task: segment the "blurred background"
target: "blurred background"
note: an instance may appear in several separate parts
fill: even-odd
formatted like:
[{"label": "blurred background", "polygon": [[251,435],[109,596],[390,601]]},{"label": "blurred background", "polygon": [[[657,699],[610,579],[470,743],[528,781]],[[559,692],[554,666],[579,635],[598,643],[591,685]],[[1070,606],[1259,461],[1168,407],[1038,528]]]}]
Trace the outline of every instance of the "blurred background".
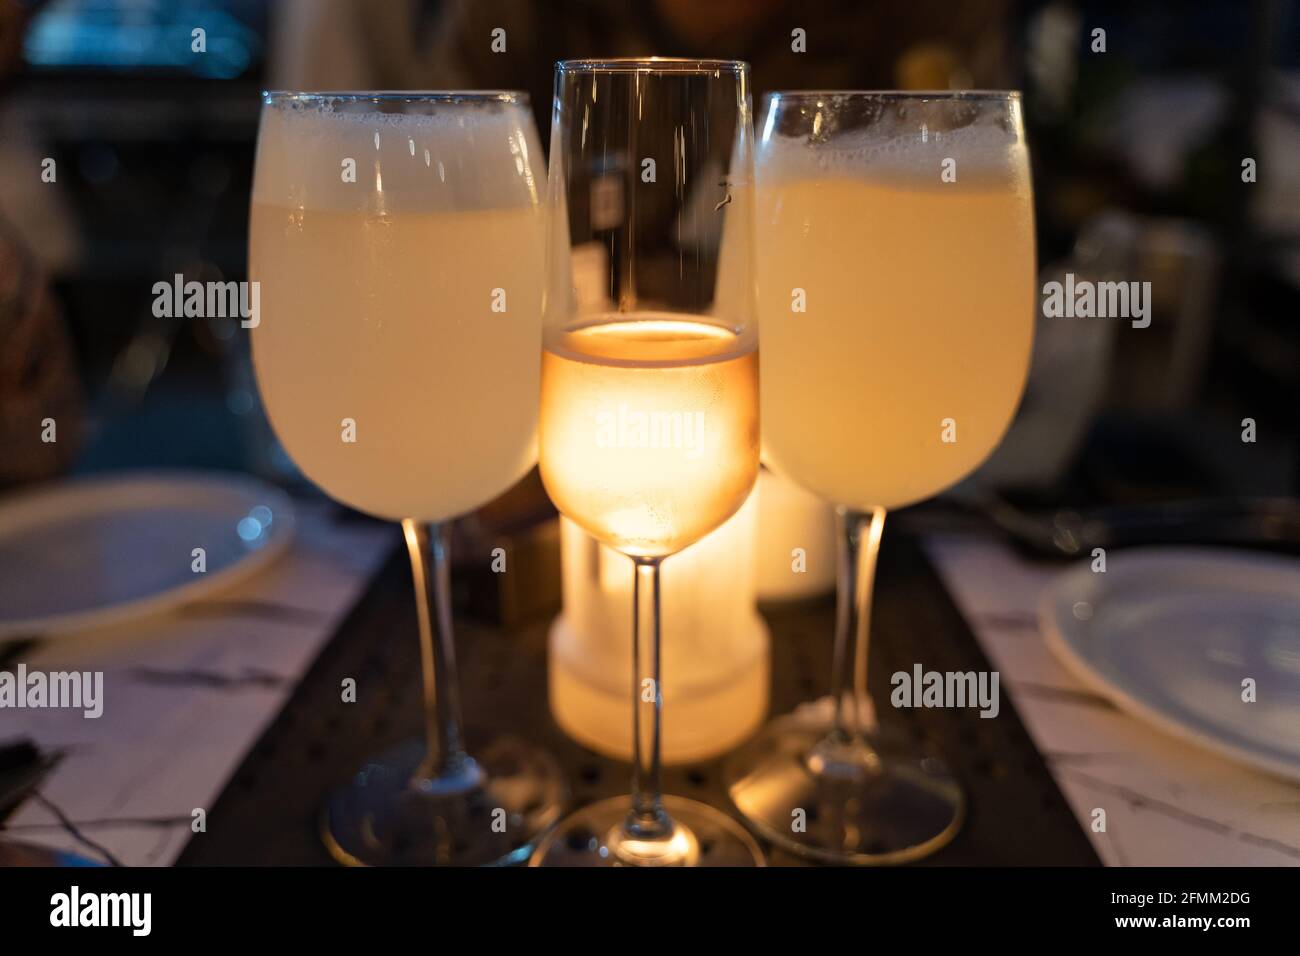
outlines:
[{"label": "blurred background", "polygon": [[[995,0],[876,2],[521,0],[0,0],[0,448],[0,484],[17,485],[63,472],[166,465],[245,469],[292,481],[262,419],[237,320],[155,318],[153,286],[158,281],[244,278],[250,182],[261,89],[521,88],[530,92],[543,143],[547,142],[553,60],[568,57],[650,54],[744,58],[752,63],[756,97],[769,89],[1015,87],[1024,90],[1036,196],[1041,283],[1064,275],[1153,281],[1153,323],[1145,330],[1116,319],[1040,319],[1033,376],[1015,430],[978,481],[1017,502],[1050,506],[1297,493],[1300,487],[1300,11],[1291,0],[1214,0],[1190,3]],[[37,422],[56,410],[60,442],[39,443]],[[794,29],[806,32],[806,53],[791,49]],[[1257,441],[1241,440],[1245,418],[1255,421]],[[491,49],[495,28],[505,30],[505,52]]]}]

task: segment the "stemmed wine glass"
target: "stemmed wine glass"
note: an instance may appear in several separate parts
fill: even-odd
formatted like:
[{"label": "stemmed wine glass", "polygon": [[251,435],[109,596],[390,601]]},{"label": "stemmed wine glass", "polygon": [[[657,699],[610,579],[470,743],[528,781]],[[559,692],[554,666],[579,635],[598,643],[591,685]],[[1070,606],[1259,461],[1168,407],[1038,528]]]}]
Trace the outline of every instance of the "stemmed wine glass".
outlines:
[{"label": "stemmed wine glass", "polygon": [[541,382],[540,466],[542,479],[557,508],[596,538],[630,557],[633,571],[633,796],[597,802],[570,815],[538,845],[531,865],[762,865],[762,854],[745,829],[717,809],[660,793],[660,563],[717,527],[740,508],[757,477],[759,457],[758,362],[754,322],[751,106],[747,65],[734,61],[654,59],[561,62],[557,67],[549,177],[551,226]]},{"label": "stemmed wine glass", "polygon": [[565,790],[557,767],[547,755],[516,740],[498,739],[471,758],[463,747],[451,622],[447,549],[449,521],[500,494],[528,471],[535,460],[544,238],[539,146],[524,93],[299,93],[264,94],[251,213],[250,278],[260,284],[260,314],[251,342],[257,381],[274,430],[300,469],[333,498],[370,514],[400,522],[412,564],[422,656],[426,741],[405,744],[362,768],[324,810],[324,840],[336,859],[351,864],[477,865],[522,860],[538,835],[558,818]]},{"label": "stemmed wine glass", "polygon": [[832,687],[833,717],[824,722],[788,717],[775,721],[728,767],[730,793],[739,811],[765,837],[785,848],[822,861],[860,864],[901,862],[921,857],[948,842],[960,825],[965,803],[957,782],[938,759],[917,757],[879,733],[867,693],[866,670],[874,573],[886,512],[931,497],[968,475],[993,451],[1011,421],[1026,381],[1033,329],[1035,260],[1030,180],[1018,92],[925,92],[780,92],[767,96],[758,147],[758,260],[764,452],[771,465],[839,508],[840,570]]}]

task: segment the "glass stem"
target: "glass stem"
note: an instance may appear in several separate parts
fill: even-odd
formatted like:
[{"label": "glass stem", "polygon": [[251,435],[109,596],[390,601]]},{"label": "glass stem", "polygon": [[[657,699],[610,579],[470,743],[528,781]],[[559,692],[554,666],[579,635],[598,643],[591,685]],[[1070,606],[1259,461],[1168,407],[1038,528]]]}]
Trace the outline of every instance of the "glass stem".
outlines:
[{"label": "glass stem", "polygon": [[835,710],[833,735],[840,741],[847,741],[859,732],[871,729],[867,724],[874,719],[868,711],[867,670],[872,603],[876,566],[886,513],[883,507],[875,507],[868,513],[841,507],[837,509],[839,549],[836,626],[832,673],[832,688]]},{"label": "glass stem", "polygon": [[660,558],[634,558],[633,618],[632,625],[633,701],[633,804],[625,826],[629,833],[642,840],[665,839],[673,828],[661,801],[661,724],[662,706],[660,616]]},{"label": "glass stem", "polygon": [[469,760],[463,749],[461,733],[461,714],[453,637],[448,562],[448,526],[444,523],[428,524],[405,518],[401,523],[409,554],[415,588],[423,677],[427,754],[416,776],[433,778],[464,769]]}]

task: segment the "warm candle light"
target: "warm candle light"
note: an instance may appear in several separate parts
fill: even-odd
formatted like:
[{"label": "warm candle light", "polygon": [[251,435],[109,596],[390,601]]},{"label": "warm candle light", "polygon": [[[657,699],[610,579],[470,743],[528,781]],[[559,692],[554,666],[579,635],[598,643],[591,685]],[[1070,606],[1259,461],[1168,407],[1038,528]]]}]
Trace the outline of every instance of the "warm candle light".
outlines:
[{"label": "warm candle light", "polygon": [[[734,747],[756,728],[766,714],[769,666],[767,629],[755,611],[755,556],[759,502],[753,493],[739,512],[715,531],[664,563],[662,606],[664,621],[664,761],[672,764],[704,759]],[[629,682],[631,671],[632,566],[626,557],[590,539],[577,525],[562,517],[563,613],[553,624],[550,636],[550,702],[556,720],[574,739],[602,753],[626,760],[631,754]]]}]

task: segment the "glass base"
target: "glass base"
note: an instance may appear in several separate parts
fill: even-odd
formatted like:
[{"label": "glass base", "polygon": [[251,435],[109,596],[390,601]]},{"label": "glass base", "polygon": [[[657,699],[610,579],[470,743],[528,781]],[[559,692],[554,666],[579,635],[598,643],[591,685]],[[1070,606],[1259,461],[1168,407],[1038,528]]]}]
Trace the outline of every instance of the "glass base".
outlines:
[{"label": "glass base", "polygon": [[874,734],[835,739],[828,721],[809,722],[790,716],[776,720],[728,763],[726,777],[731,798],[742,815],[759,834],[781,848],[821,862],[864,865],[895,864],[920,859],[947,844],[957,832],[964,816],[965,803],[961,788],[939,760],[904,754]]},{"label": "glass base", "polygon": [[422,741],[408,741],[362,767],[348,785],[333,794],[324,809],[321,824],[324,843],[336,860],[347,865],[481,866],[514,864],[526,858],[537,838],[559,818],[566,793],[561,771],[549,755],[513,738],[499,738],[481,752],[479,761],[465,756],[440,776],[426,777],[417,774],[427,751]]},{"label": "glass base", "polygon": [[765,866],[765,859],[758,845],[743,827],[726,815],[702,803],[671,796],[664,797],[662,803],[674,825],[671,837],[663,841],[641,841],[624,829],[631,803],[631,796],[620,796],[592,804],[570,815],[543,839],[530,860],[530,866],[562,867],[663,866]]}]

